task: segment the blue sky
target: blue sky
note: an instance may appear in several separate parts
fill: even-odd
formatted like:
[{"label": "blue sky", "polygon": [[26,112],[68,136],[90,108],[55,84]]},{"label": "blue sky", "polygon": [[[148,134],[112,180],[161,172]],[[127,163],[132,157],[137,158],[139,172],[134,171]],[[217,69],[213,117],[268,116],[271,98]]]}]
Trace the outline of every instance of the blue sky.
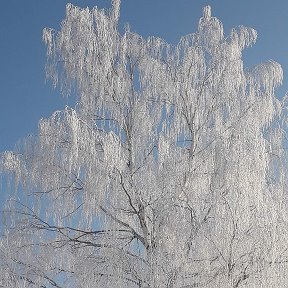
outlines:
[{"label": "blue sky", "polygon": [[[15,143],[26,135],[36,133],[38,121],[41,117],[48,117],[53,111],[61,109],[69,102],[62,98],[58,90],[53,90],[49,82],[45,84],[45,76],[44,72],[46,47],[42,42],[42,31],[44,27],[58,28],[65,14],[65,6],[69,2],[82,7],[90,6],[110,7],[110,0],[84,0],[80,1],[48,0],[2,0],[1,4],[0,17],[0,77],[1,81],[0,104],[0,151],[13,149]],[[247,50],[244,55],[246,60],[245,66],[249,67],[266,60],[273,59],[279,62],[284,69],[284,86],[277,92],[281,97],[288,89],[288,79],[286,75],[288,71],[288,0],[282,0],[154,0],[122,0],[121,13],[121,23],[130,23],[131,29],[144,36],[155,35],[163,38],[170,43],[176,43],[181,36],[195,31],[204,6],[208,4],[212,6],[212,13],[223,22],[226,33],[234,26],[243,25],[255,28],[258,33],[258,40],[255,46]]]}]

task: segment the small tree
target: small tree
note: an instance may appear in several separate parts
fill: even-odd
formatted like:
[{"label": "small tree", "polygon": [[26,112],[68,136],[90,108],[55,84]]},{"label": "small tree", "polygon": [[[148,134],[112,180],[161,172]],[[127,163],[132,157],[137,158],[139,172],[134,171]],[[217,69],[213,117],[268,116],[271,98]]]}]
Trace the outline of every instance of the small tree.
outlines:
[{"label": "small tree", "polygon": [[47,45],[48,56],[47,75],[65,94],[77,93],[78,101],[74,108],[68,107],[39,122],[39,136],[27,138],[16,152],[3,152],[0,168],[13,176],[17,192],[6,205],[6,231],[1,243],[0,286],[5,287],[178,287],[285,287],[287,280],[287,201],[286,188],[287,176],[286,157],[283,147],[285,116],[285,101],[280,102],[274,95],[274,90],[282,81],[282,68],[277,62],[269,61],[248,70],[243,69],[242,50],[256,42],[256,31],[242,26],[232,30],[229,36],[224,37],[222,23],[211,15],[210,6],[205,7],[197,32],[182,38],[177,46],[172,46],[155,37],[145,39],[127,28],[123,34],[118,31],[118,24],[120,0],[114,0],[111,11],[82,9],[69,4],[59,33],[49,28],[44,30],[43,38]]}]

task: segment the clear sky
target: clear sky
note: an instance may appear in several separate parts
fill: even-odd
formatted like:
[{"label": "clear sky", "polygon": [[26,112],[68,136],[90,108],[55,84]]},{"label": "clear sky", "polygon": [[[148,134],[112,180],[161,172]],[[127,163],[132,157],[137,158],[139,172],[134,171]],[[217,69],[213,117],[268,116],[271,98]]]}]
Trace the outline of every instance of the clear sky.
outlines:
[{"label": "clear sky", "polygon": [[[44,27],[58,28],[65,14],[65,6],[69,2],[82,7],[92,7],[96,5],[100,7],[111,7],[110,0],[74,0],[69,1],[61,0],[2,0],[0,12],[0,81],[1,85],[0,96],[0,151],[12,149],[17,141],[29,134],[37,133],[38,120],[42,117],[48,117],[53,111],[61,109],[67,104],[67,100],[63,99],[57,89],[53,90],[49,82],[45,84],[45,75],[44,71],[46,47],[42,42],[42,31]],[[212,6],[212,13],[222,21],[226,33],[234,26],[242,25],[255,28],[258,33],[258,40],[255,46],[246,50],[245,55],[245,66],[250,67],[260,62],[271,59],[278,61],[284,69],[284,86],[277,92],[282,96],[288,89],[288,22],[288,0],[282,0],[146,0],[122,0],[121,13],[121,23],[128,22],[133,30],[144,36],[155,35],[163,38],[170,43],[176,43],[181,36],[195,31],[204,6],[208,4]]]}]

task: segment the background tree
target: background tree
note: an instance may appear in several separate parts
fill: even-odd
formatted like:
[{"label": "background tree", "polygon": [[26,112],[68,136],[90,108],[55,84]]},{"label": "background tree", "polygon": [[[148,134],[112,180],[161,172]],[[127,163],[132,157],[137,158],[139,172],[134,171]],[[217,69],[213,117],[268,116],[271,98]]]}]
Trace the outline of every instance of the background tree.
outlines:
[{"label": "background tree", "polygon": [[59,32],[49,29],[44,29],[43,38],[47,45],[48,56],[47,75],[67,95],[77,93],[78,99],[74,108],[68,107],[39,122],[39,135],[27,138],[16,152],[3,152],[0,168],[12,177],[16,192],[5,207],[6,230],[0,245],[0,286],[5,287],[182,287],[286,287],[287,242],[286,157],[284,148],[285,130],[285,100],[279,101],[274,94],[275,88],[282,83],[283,71],[278,63],[270,61],[248,70],[243,69],[242,50],[256,42],[256,30],[241,26],[232,30],[229,36],[224,37],[222,23],[211,15],[210,6],[205,7],[196,33],[186,36],[174,47],[155,37],[144,39],[127,27],[123,33],[118,32],[118,24],[120,0],[113,0],[111,10],[81,9],[69,4]]}]

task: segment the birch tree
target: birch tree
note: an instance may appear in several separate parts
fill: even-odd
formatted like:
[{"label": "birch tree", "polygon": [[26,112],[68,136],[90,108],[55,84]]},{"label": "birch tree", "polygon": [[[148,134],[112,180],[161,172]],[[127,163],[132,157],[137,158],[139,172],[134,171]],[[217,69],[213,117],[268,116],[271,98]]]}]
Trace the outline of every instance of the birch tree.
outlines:
[{"label": "birch tree", "polygon": [[256,42],[257,31],[242,26],[232,29],[229,35],[224,36],[222,23],[211,15],[211,7],[205,7],[196,32],[183,37],[175,47],[156,37],[144,38],[127,28],[122,33],[118,27],[120,0],[113,0],[111,10],[79,8],[69,4],[60,31],[45,29],[42,36],[47,46],[47,78],[66,95],[77,95],[77,105],[55,112],[49,119],[40,119],[38,134],[25,139],[14,152],[4,152],[1,157],[0,172],[11,178],[11,198],[4,207],[5,231],[0,243],[0,287],[138,287],[145,288],[232,287],[286,287],[288,277],[286,273],[288,257],[287,208],[287,162],[285,150],[286,108],[285,97],[280,101],[275,95],[275,90],[282,82],[283,74],[281,65],[271,60],[248,69],[243,64],[242,51]]}]

